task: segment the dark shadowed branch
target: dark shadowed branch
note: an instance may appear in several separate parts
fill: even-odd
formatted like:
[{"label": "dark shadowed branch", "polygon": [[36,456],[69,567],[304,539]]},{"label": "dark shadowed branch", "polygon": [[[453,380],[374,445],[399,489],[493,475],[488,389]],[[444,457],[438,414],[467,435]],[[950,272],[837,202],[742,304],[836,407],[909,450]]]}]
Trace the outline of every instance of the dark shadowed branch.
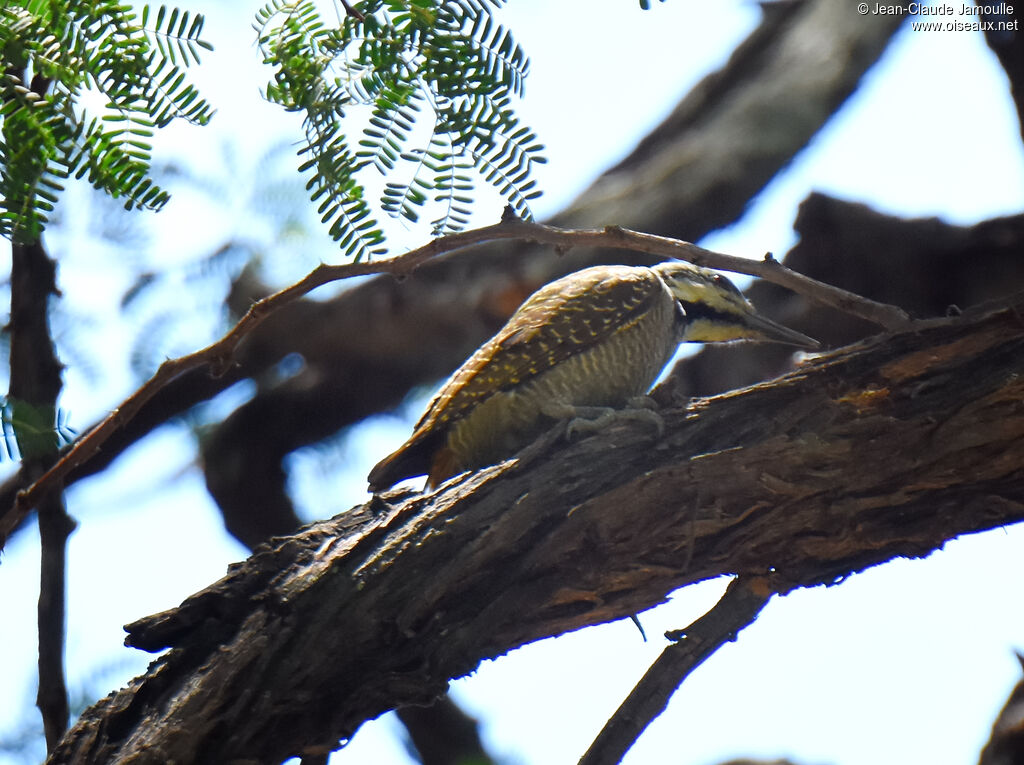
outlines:
[{"label": "dark shadowed branch", "polygon": [[[800,241],[784,256],[786,265],[802,274],[884,303],[896,304],[915,317],[941,317],[1024,290],[1024,260],[1019,256],[1024,243],[1024,215],[996,218],[968,226],[954,225],[933,217],[910,219],[884,214],[867,206],[812,193],[801,205],[794,227]],[[791,356],[787,349],[766,344],[753,344],[743,347],[707,346],[699,353],[680,361],[671,374],[675,396],[708,395],[752,384],[788,370]],[[854,343],[877,330],[870,323],[847,313],[801,299],[790,291],[766,281],[755,281],[745,292],[755,305],[774,319],[814,337],[830,348]]]},{"label": "dark shadowed branch", "polygon": [[469,716],[453,702],[446,694],[427,706],[407,706],[397,710],[397,715],[409,733],[411,745],[415,747],[421,765],[493,765],[494,760],[485,750],[481,741],[476,720]]},{"label": "dark shadowed branch", "polygon": [[[57,451],[56,421],[57,403],[62,386],[62,370],[49,329],[48,310],[51,296],[57,294],[56,267],[39,240],[12,244],[10,339],[10,383],[8,403],[18,424],[15,430],[24,472],[36,479],[54,463]],[[68,725],[69,709],[64,669],[66,556],[68,538],[75,524],[66,512],[61,485],[53,484],[41,495],[38,507],[41,552],[40,589],[38,604],[38,678],[37,705],[41,711],[48,750],[56,746]]]},{"label": "dark shadowed branch", "polygon": [[673,693],[690,674],[725,643],[734,641],[740,630],[752,624],[773,594],[769,579],[764,577],[742,576],[733,580],[720,600],[713,608],[686,628],[666,635],[672,642],[652,665],[610,719],[580,761],[580,765],[617,765],[651,722],[665,710]]}]

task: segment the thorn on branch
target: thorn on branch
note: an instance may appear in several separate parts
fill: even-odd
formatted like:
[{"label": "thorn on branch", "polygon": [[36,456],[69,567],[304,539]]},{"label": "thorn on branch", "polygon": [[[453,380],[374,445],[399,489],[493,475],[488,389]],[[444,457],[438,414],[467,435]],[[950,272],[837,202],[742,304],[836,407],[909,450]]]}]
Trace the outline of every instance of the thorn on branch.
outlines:
[{"label": "thorn on branch", "polygon": [[647,637],[645,630],[640,621],[637,614],[631,614],[630,618],[639,631],[644,643],[648,642]]}]

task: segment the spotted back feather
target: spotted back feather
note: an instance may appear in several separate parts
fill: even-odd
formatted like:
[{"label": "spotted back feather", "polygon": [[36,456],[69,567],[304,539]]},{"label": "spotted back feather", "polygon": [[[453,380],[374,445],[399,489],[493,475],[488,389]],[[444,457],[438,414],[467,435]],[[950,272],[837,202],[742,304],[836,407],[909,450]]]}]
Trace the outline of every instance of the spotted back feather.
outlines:
[{"label": "spotted back feather", "polygon": [[408,440],[401,448],[375,466],[369,477],[371,491],[376,491],[409,476],[439,472],[434,466],[437,450],[443,448],[447,433],[454,424],[496,393],[521,385],[639,320],[666,287],[651,270],[617,266],[598,266],[581,271],[542,287],[521,306],[502,329],[457,370],[433,399]]},{"label": "spotted back feather", "polygon": [[540,289],[523,304],[499,333],[478,350],[443,386],[417,425],[414,433],[442,427],[463,416],[495,393],[521,385],[628,326],[642,315],[665,287],[650,270],[616,266],[593,267],[573,275],[572,281],[560,280]]}]

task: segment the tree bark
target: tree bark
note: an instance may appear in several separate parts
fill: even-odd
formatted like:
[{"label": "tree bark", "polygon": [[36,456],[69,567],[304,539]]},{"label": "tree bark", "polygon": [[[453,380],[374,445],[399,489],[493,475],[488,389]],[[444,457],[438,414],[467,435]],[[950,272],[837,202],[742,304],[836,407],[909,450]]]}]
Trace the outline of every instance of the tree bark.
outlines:
[{"label": "tree bark", "polygon": [[663,602],[674,588],[724,574],[769,575],[783,589],[833,582],[897,556],[924,557],[956,536],[1024,520],[1024,296],[1009,304],[862,342],[817,358],[777,381],[664,411],[666,432],[656,443],[644,427],[623,423],[569,445],[554,431],[510,460],[448,483],[431,495],[398,490],[262,548],[220,581],[173,610],[129,625],[128,643],[151,651],[173,646],[149,671],[83,714],[50,763],[279,762],[289,756],[325,752],[350,737],[363,722],[397,706],[427,702],[480,662],[537,639],[624,617]]}]

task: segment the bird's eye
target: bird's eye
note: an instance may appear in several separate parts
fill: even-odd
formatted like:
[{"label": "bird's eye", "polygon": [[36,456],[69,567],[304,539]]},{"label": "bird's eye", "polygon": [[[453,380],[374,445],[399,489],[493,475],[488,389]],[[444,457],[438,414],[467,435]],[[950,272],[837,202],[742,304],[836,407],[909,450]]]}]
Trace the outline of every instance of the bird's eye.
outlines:
[{"label": "bird's eye", "polygon": [[741,297],[741,293],[737,287],[727,278],[716,273],[713,277],[714,282],[718,287]]}]

